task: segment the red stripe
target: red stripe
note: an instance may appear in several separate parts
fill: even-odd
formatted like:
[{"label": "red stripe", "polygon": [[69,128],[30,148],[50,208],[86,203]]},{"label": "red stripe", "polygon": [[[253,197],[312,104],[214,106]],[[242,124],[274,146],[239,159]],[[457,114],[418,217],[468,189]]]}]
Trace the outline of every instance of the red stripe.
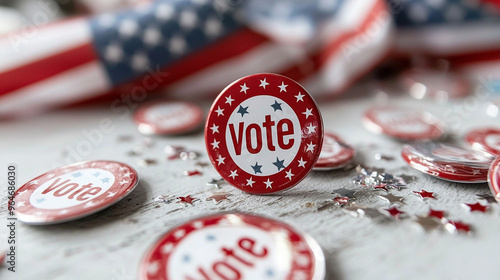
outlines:
[{"label": "red stripe", "polygon": [[73,68],[97,59],[95,52],[91,44],[84,44],[49,57],[12,69],[0,74],[0,81],[2,81],[0,89],[0,96],[8,94],[14,91],[44,80]]}]

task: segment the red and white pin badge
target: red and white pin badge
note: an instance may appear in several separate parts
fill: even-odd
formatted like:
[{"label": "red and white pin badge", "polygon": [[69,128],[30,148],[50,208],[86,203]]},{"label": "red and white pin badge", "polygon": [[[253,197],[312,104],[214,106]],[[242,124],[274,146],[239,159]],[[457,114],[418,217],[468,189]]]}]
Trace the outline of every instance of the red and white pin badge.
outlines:
[{"label": "red and white pin badge", "polygon": [[137,126],[139,131],[144,134],[149,134],[174,135],[192,132],[201,126],[203,122],[203,110],[196,105],[191,103],[177,101],[154,101],[146,104],[140,107],[134,114],[133,119]]},{"label": "red and white pin badge", "polygon": [[454,182],[469,183],[483,183],[487,181],[488,171],[491,163],[495,158],[472,150],[467,150],[460,148],[432,142],[426,142],[424,143],[417,143],[404,146],[402,152],[403,159],[412,167],[422,172],[441,179]]},{"label": "red and white pin badge", "polygon": [[418,140],[430,140],[439,138],[444,134],[445,128],[445,124],[435,116],[427,112],[406,108],[386,106],[388,107],[375,107],[368,110],[366,112],[363,119],[363,123],[367,129],[374,133],[387,135],[398,139],[407,141]]},{"label": "red and white pin badge", "polygon": [[491,164],[490,169],[488,175],[488,183],[491,191],[493,195],[498,202],[500,202],[500,156],[496,158],[496,160]]},{"label": "red and white pin badge", "polygon": [[465,137],[467,142],[471,145],[473,149],[484,152],[488,153],[495,156],[500,156],[500,129],[492,128],[481,128],[483,129],[478,129],[470,131]]},{"label": "red and white pin badge", "polygon": [[208,117],[205,130],[205,140],[209,157],[213,165],[222,177],[232,185],[246,192],[262,194],[271,193],[284,190],[294,186],[304,178],[310,171],[319,157],[323,136],[323,127],[321,115],[314,101],[304,88],[294,81],[284,76],[273,74],[255,74],[237,80],[223,90],[213,104]]},{"label": "red and white pin badge", "polygon": [[16,216],[20,221],[31,224],[53,224],[77,219],[92,214],[109,206],[119,201],[137,186],[138,180],[137,172],[131,167],[123,163],[111,161],[90,161],[77,163],[52,170],[33,179],[22,186],[15,192],[15,210]]},{"label": "red and white pin badge", "polygon": [[171,230],[152,246],[143,259],[140,269],[140,279],[145,280],[190,279],[304,279],[319,280],[325,278],[325,260],[321,249],[317,243],[310,237],[281,222],[258,216],[238,213],[230,213],[204,217],[192,220]]},{"label": "red and white pin badge", "polygon": [[355,155],[355,150],[351,146],[347,144],[339,137],[333,133],[325,132],[324,135],[323,144],[319,158],[314,167],[313,170],[321,171],[322,170],[332,170],[341,168],[345,166],[352,161]]}]

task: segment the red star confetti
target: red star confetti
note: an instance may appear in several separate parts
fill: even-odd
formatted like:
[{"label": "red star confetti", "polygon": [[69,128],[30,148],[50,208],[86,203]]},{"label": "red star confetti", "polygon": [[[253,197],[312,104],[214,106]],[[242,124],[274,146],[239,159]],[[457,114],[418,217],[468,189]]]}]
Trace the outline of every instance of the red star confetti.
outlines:
[{"label": "red star confetti", "polygon": [[387,192],[388,192],[388,190],[385,184],[382,184],[378,185],[374,187],[376,191],[377,190],[383,190]]},{"label": "red star confetti", "polygon": [[489,208],[489,206],[484,206],[477,202],[478,203],[473,204],[469,204],[465,203],[463,204],[468,207],[470,211],[471,212],[472,212],[476,211],[485,213]]},{"label": "red star confetti", "polygon": [[228,197],[229,196],[231,196],[232,195],[226,192],[216,192],[206,199],[206,201],[208,201],[212,200],[217,204],[218,204],[223,200],[229,200]]},{"label": "red star confetti", "polygon": [[429,211],[429,212],[427,216],[429,217],[433,217],[441,220],[442,219],[443,219],[445,215],[445,211],[435,210],[431,208]]},{"label": "red star confetti", "polygon": [[339,197],[335,197],[333,200],[336,204],[341,206],[346,205],[349,203],[349,197],[337,196]]},{"label": "red star confetti", "polygon": [[448,222],[445,227],[448,231],[452,233],[457,232],[461,232],[468,233],[472,230],[471,229],[470,225],[464,223],[459,221],[448,221]]},{"label": "red star confetti", "polygon": [[413,191],[414,194],[418,195],[421,199],[425,199],[427,198],[432,199],[436,199],[436,197],[435,197],[433,192],[428,192],[424,190],[419,191],[421,192]]},{"label": "red star confetti", "polygon": [[201,172],[197,170],[192,170],[190,171],[188,170],[184,172],[185,175],[191,177],[191,176],[202,175],[202,172]]},{"label": "red star confetti", "polygon": [[399,219],[400,215],[406,213],[402,211],[401,211],[395,207],[390,207],[392,208],[384,209],[384,210],[388,212],[391,216],[397,219]]},{"label": "red star confetti", "polygon": [[193,202],[199,200],[196,198],[194,198],[189,195],[185,197],[178,197],[179,201],[176,202],[178,203],[189,204],[193,204]]}]

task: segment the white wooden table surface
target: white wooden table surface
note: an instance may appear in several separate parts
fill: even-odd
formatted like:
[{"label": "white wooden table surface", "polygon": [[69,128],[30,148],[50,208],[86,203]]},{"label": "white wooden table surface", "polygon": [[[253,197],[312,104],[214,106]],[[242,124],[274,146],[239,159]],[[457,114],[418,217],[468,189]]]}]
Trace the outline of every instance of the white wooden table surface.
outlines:
[{"label": "white wooden table surface", "polygon": [[[450,219],[463,221],[473,226],[473,235],[451,234],[445,231],[426,232],[408,218],[386,223],[379,223],[368,218],[358,218],[337,206],[317,210],[323,201],[333,198],[332,190],[338,188],[361,189],[351,181],[356,176],[356,171],[311,172],[307,178],[294,188],[278,195],[264,196],[248,195],[228,185],[222,186],[222,190],[232,194],[229,199],[218,204],[205,199],[217,190],[206,183],[218,175],[211,165],[203,168],[195,166],[195,161],[167,161],[163,150],[166,145],[179,145],[200,152],[201,156],[197,161],[208,162],[205,150],[203,132],[181,137],[154,137],[154,147],[144,149],[140,157],[126,155],[129,150],[142,145],[143,139],[129,117],[113,113],[107,106],[58,111],[22,121],[0,123],[1,141],[0,204],[7,205],[6,173],[9,162],[17,165],[19,186],[36,176],[49,170],[54,166],[76,161],[102,159],[122,161],[136,168],[141,179],[139,185],[128,197],[112,207],[86,218],[58,225],[44,226],[30,226],[17,222],[18,259],[17,272],[12,274],[3,267],[0,271],[0,279],[48,279],[53,280],[72,279],[121,280],[136,279],[139,264],[144,253],[158,238],[175,224],[200,215],[225,211],[241,211],[263,214],[289,223],[313,236],[323,248],[327,259],[327,268],[330,279],[500,279],[498,268],[500,245],[500,207],[493,205],[487,213],[471,213],[461,204],[477,202],[476,194],[490,194],[487,184],[464,184],[450,183],[429,177],[407,167],[399,155],[402,144],[391,139],[368,132],[361,124],[362,114],[369,106],[386,102],[424,108],[442,117],[446,110],[452,108],[406,97],[392,96],[388,99],[363,90],[329,102],[320,102],[326,129],[337,133],[356,148],[358,153],[357,162],[384,169],[391,174],[415,175],[418,179],[403,190],[390,192],[405,197],[406,204],[399,208],[412,216],[427,214],[429,207],[447,211]],[[86,139],[85,132],[99,128],[99,122],[106,118],[111,119],[113,131],[103,134],[102,141],[96,141],[87,155],[77,155],[63,151],[75,149]],[[470,128],[479,125],[500,125],[499,118],[488,117],[482,110],[482,104],[466,118],[461,118],[455,133],[460,136]],[[192,206],[175,203],[168,204],[152,201],[157,195],[171,195],[179,196],[189,195],[201,199]],[[358,195],[357,203],[373,207],[388,207],[387,203],[377,197],[379,192],[364,191]],[[436,193],[437,201],[423,201],[411,192],[422,189]],[[0,229],[0,248],[7,248],[7,227],[2,225]],[[157,159],[158,164],[145,167],[138,164],[141,158]],[[183,175],[183,171],[200,168],[204,175],[189,177]],[[374,159],[376,153],[393,156],[396,160],[388,161]],[[117,140],[122,135],[134,136],[131,142],[121,142]],[[0,217],[6,225],[6,207],[0,207]],[[208,109],[208,102],[202,106]]]}]

